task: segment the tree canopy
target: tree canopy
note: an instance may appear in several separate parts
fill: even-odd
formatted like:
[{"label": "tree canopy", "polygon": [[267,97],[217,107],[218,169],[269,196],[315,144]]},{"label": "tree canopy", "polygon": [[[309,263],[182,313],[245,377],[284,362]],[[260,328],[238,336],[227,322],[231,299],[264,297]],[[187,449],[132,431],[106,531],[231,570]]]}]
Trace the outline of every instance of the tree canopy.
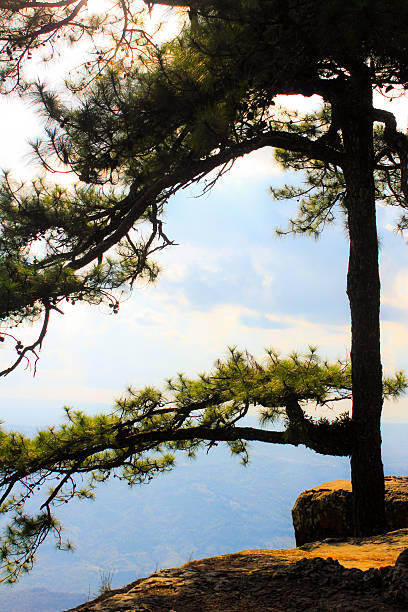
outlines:
[{"label": "tree canopy", "polygon": [[[17,185],[6,174],[0,192],[0,315],[9,325],[42,315],[44,322],[37,342],[27,348],[16,342],[17,360],[2,375],[8,373],[42,342],[51,311],[61,309],[63,300],[107,301],[118,310],[117,290],[131,286],[140,276],[155,277],[158,269],[149,257],[172,242],[163,232],[162,213],[171,195],[199,180],[208,190],[238,157],[266,146],[274,147],[282,165],[306,172],[302,189],[288,187],[273,192],[277,198],[300,198],[299,215],[290,222],[289,231],[318,234],[339,210],[345,216],[350,244],[347,290],[350,304],[352,337],[350,368],[315,365],[323,386],[302,386],[288,377],[295,390],[288,394],[282,385],[272,392],[267,376],[276,381],[275,365],[281,361],[271,353],[271,371],[234,354],[231,359],[251,375],[251,393],[235,382],[225,389],[217,389],[212,376],[193,383],[181,379],[169,389],[175,393],[170,409],[155,390],[130,396],[142,402],[142,412],[130,416],[131,433],[111,416],[94,420],[68,413],[71,425],[47,437],[47,445],[73,443],[71,432],[77,433],[79,447],[85,439],[89,469],[109,473],[109,460],[122,462],[131,475],[139,452],[179,443],[193,449],[200,439],[212,442],[225,439],[243,450],[244,432],[235,425],[235,417],[243,416],[250,403],[265,405],[266,409],[284,408],[288,422],[286,432],[277,434],[274,441],[290,440],[335,453],[351,455],[355,530],[356,535],[380,533],[385,524],[380,422],[384,389],[380,352],[379,318],[380,292],[375,204],[381,202],[401,207],[400,229],[406,227],[408,138],[398,130],[393,114],[373,106],[373,91],[389,96],[407,89],[408,5],[400,0],[304,1],[252,0],[190,1],[190,20],[178,36],[160,45],[144,40],[140,53],[129,60],[116,58],[81,91],[74,82],[69,88],[76,97],[66,100],[40,83],[36,88],[35,97],[47,121],[47,138],[33,146],[45,169],[68,169],[79,180],[75,188],[63,189],[39,179],[29,186]],[[306,418],[299,403],[308,399],[320,403],[331,390],[340,394],[352,391],[353,410],[351,419],[317,424]],[[27,462],[4,477],[5,499],[21,478],[41,479],[55,473],[54,455],[44,455],[46,463]],[[321,96],[321,110],[302,117],[278,107],[277,95]],[[69,485],[84,450],[77,456],[68,456],[61,482]],[[34,521],[31,528],[35,542],[53,525],[44,512],[45,531]],[[4,552],[6,559],[21,543],[18,528]],[[122,444],[111,449],[105,438],[110,426]],[[159,471],[171,465],[163,458],[152,469]],[[90,429],[92,440],[78,430],[80,422]],[[400,391],[406,384],[401,377],[392,385]],[[178,437],[180,429],[189,429],[182,443]],[[166,440],[150,432],[156,425]],[[186,404],[178,404],[186,385]],[[34,444],[16,436],[24,448]],[[202,412],[190,409],[196,399]],[[122,420],[126,415],[127,400],[123,402]],[[198,437],[190,444],[193,428]],[[99,452],[108,463],[104,469]],[[321,440],[332,440],[326,448]]]},{"label": "tree canopy", "polygon": [[[3,181],[0,197],[2,231],[2,271],[10,280],[2,285],[0,312],[3,318],[35,315],[66,298],[100,301],[108,291],[133,281],[140,273],[154,277],[157,269],[148,263],[149,254],[158,246],[157,238],[163,246],[172,242],[163,235],[160,215],[167,200],[177,190],[210,175],[208,187],[217,176],[209,173],[216,169],[222,173],[237,157],[266,146],[278,147],[283,164],[309,171],[307,187],[309,195],[301,204],[301,217],[293,227],[305,232],[332,218],[334,205],[345,205],[346,192],[344,174],[346,153],[339,123],[339,114],[349,71],[358,60],[363,63],[372,87],[384,90],[404,85],[407,80],[403,22],[405,3],[374,3],[368,12],[365,2],[350,2],[346,9],[341,2],[307,4],[295,0],[283,7],[277,2],[225,2],[222,8],[202,9],[178,38],[161,46],[145,45],[136,65],[112,61],[109,68],[72,107],[62,102],[57,95],[39,84],[36,95],[48,123],[48,140],[35,143],[35,148],[46,169],[68,167],[81,181],[72,191],[37,180],[33,186],[16,186],[8,177]],[[375,108],[371,118],[386,127],[376,129],[374,170],[377,177],[377,199],[406,207],[406,137],[397,131],[392,114]],[[304,118],[275,110],[274,100],[278,94],[320,95],[327,104],[321,112]],[[141,221],[148,235],[142,240],[132,238]],[[279,195],[302,195],[298,190]]]}]

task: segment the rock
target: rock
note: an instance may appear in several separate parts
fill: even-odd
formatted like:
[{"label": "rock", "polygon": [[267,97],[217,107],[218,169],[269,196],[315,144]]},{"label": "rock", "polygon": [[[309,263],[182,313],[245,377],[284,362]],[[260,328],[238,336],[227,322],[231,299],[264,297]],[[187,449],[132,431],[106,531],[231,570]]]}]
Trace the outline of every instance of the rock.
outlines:
[{"label": "rock", "polygon": [[395,565],[398,567],[403,567],[408,570],[408,549],[405,549],[397,558]]},{"label": "rock", "polygon": [[387,531],[391,531],[407,527],[408,525],[408,477],[394,477],[385,477],[385,499],[386,521]]},{"label": "rock", "polygon": [[350,481],[341,480],[325,483],[312,489],[305,491],[299,495],[292,510],[292,517],[295,534],[296,545],[300,546],[306,543],[328,538],[343,537],[349,537],[353,535],[352,524],[351,485]]},{"label": "rock", "polygon": [[282,612],[297,610],[316,612],[355,612],[361,610],[368,612],[406,612],[408,588],[405,552],[408,548],[408,529],[368,538],[355,538],[342,542],[317,542],[305,549],[253,550],[189,562],[182,567],[157,571],[148,578],[142,578],[127,586],[103,595],[93,601],[89,601],[69,612],[195,612],[203,610],[207,612],[245,612],[249,611]]},{"label": "rock", "polygon": [[[297,547],[306,543],[331,538],[339,538],[344,539],[353,535],[352,520],[352,500],[351,481],[340,480],[325,483],[312,489],[305,491],[298,497],[292,510],[292,516]],[[408,527],[408,477],[394,477],[385,477],[385,486],[386,524],[387,532]]]}]

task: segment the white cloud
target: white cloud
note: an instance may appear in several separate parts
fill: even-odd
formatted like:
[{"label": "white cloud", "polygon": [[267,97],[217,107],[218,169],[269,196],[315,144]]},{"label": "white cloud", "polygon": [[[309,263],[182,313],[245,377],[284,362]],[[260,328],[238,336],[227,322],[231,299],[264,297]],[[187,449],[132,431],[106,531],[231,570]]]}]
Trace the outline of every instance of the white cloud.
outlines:
[{"label": "white cloud", "polygon": [[400,309],[408,309],[408,268],[404,268],[397,271],[390,285],[388,282],[382,293],[382,303]]},{"label": "white cloud", "polygon": [[31,149],[28,143],[28,139],[34,139],[41,134],[41,125],[29,105],[16,97],[12,96],[0,96],[0,131],[2,135],[2,147],[0,147],[0,168],[7,170],[12,170],[17,177],[30,178],[36,174],[37,170],[35,164],[30,164]]},{"label": "white cloud", "polygon": [[393,113],[396,117],[398,128],[401,130],[406,131],[408,127],[408,112],[407,95],[400,96],[391,100],[375,90],[373,100],[375,108],[376,107]]},{"label": "white cloud", "polygon": [[182,280],[186,275],[189,267],[187,263],[173,262],[166,266],[161,275],[164,276],[170,280],[177,282]]},{"label": "white cloud", "polygon": [[279,95],[275,97],[275,102],[278,107],[282,107],[290,111],[297,111],[304,114],[313,112],[318,110],[322,107],[323,101],[321,97],[317,95],[306,97],[302,95]]},{"label": "white cloud", "polygon": [[387,400],[384,403],[382,418],[384,422],[394,422],[399,423],[408,422],[408,398],[403,398],[397,401]]},{"label": "white cloud", "polygon": [[272,284],[274,279],[273,275],[267,273],[263,275],[262,286],[264,288],[270,288]]},{"label": "white cloud", "polygon": [[[62,404],[74,405],[83,402],[111,405],[114,398],[120,395],[129,383],[139,387],[148,384],[161,384],[165,378],[182,371],[191,376],[211,369],[215,359],[226,355],[227,347],[237,345],[241,349],[247,349],[258,358],[263,358],[265,348],[273,347],[286,354],[294,350],[306,352],[309,344],[318,344],[320,356],[333,360],[346,357],[349,349],[350,330],[348,325],[335,325],[312,322],[304,317],[277,315],[272,310],[263,316],[277,326],[272,328],[262,325],[258,310],[234,303],[219,304],[203,312],[191,306],[181,290],[167,293],[156,288],[122,305],[119,315],[109,317],[90,309],[72,308],[66,322],[62,327],[62,317],[51,330],[45,344],[36,379],[21,371],[2,382],[3,397],[31,401],[55,401],[55,410],[49,414],[52,422],[59,418]],[[389,372],[404,365],[403,359],[408,341],[408,332],[405,325],[393,322],[384,322],[382,328],[384,369]],[[396,421],[408,420],[407,401],[400,404],[387,404],[383,419]],[[9,420],[8,402],[5,398],[3,413]],[[260,322],[259,326],[245,323],[248,317]]]},{"label": "white cloud", "polygon": [[265,147],[237,159],[230,170],[225,176],[223,182],[224,188],[233,182],[235,185],[241,183],[247,179],[251,179],[263,177],[281,175],[284,171],[274,157],[274,150],[270,147]]},{"label": "white cloud", "polygon": [[[295,349],[306,350],[309,344],[316,344],[321,348],[322,354],[331,358],[344,357],[347,352],[349,326],[324,325],[313,323],[304,318],[289,316],[279,316],[271,312],[264,315],[268,320],[281,324],[284,329],[267,329],[261,326],[248,326],[241,322],[242,317],[260,315],[256,310],[234,303],[219,304],[205,311],[195,309],[180,297],[176,298],[174,294],[162,292],[157,289],[149,295],[149,305],[138,312],[135,317],[130,309],[125,313],[120,325],[126,325],[129,335],[137,334],[138,330],[146,336],[155,337],[160,333],[160,337],[175,340],[187,350],[193,347],[214,359],[229,345],[239,344],[240,348],[247,348],[256,354],[262,353],[264,347],[273,346],[284,352],[290,352]],[[147,318],[149,325],[145,325]]]},{"label": "white cloud", "polygon": [[[48,384],[46,386],[33,384],[22,387],[9,387],[6,394],[15,398],[30,400],[54,400],[56,404],[56,408],[60,413],[60,408],[64,405],[78,402],[112,404],[114,398],[119,396],[122,390],[118,389],[101,388],[78,384],[67,383],[66,381],[70,379],[70,371],[52,371],[52,378],[56,380],[60,379],[62,383]],[[43,374],[47,377],[47,371]]]},{"label": "white cloud", "polygon": [[225,270],[225,263],[236,256],[241,252],[241,248],[226,247],[221,245],[218,249],[210,246],[196,245],[190,242],[183,243],[181,248],[175,249],[171,249],[163,254],[161,259],[163,267],[161,274],[161,278],[167,278],[173,281],[183,280],[189,272],[199,270],[201,274],[212,276],[222,277]]},{"label": "white cloud", "polygon": [[397,369],[406,368],[408,364],[406,354],[406,348],[408,344],[408,330],[406,324],[393,321],[382,321],[381,326],[382,352],[382,356],[384,364],[384,368],[386,372],[390,373]]}]

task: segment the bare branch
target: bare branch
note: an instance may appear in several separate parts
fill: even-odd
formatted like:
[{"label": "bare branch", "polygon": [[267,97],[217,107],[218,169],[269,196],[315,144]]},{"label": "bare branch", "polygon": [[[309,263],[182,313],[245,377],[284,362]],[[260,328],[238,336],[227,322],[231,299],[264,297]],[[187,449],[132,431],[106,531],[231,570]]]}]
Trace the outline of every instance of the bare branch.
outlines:
[{"label": "bare branch", "polygon": [[[30,33],[30,42],[41,36],[48,33],[53,32],[71,23],[78,14],[83,7],[87,4],[88,0],[79,0],[78,4],[77,4],[73,10],[68,16],[61,20],[56,22],[50,22],[46,24],[40,28]],[[26,40],[23,38],[19,40]]]},{"label": "bare branch", "polygon": [[38,353],[36,351],[37,346],[40,350],[44,339],[47,332],[49,320],[50,312],[52,310],[56,310],[62,314],[63,314],[61,310],[54,306],[49,304],[50,303],[45,303],[45,311],[43,324],[39,335],[35,342],[22,348],[16,361],[9,367],[0,372],[0,377],[6,376],[10,373],[17,368],[24,358],[28,359],[26,354],[31,352],[35,357],[33,374],[35,377],[36,371],[36,367],[39,357]]}]

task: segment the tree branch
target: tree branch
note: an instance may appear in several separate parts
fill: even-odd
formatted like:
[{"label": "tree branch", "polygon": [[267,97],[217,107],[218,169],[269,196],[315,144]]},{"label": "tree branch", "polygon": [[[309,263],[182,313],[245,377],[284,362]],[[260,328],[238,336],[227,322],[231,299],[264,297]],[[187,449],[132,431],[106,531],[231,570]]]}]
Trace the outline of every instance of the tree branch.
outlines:
[{"label": "tree branch", "polygon": [[373,111],[373,120],[384,124],[384,139],[389,147],[398,154],[401,162],[401,180],[400,182],[401,190],[408,205],[408,139],[406,135],[397,130],[397,123],[394,114],[386,110],[374,108]]},{"label": "tree branch", "polygon": [[27,353],[30,352],[34,355],[35,359],[34,364],[34,377],[36,372],[36,365],[39,357],[35,349],[38,347],[40,348],[47,332],[48,325],[49,321],[50,311],[53,309],[58,310],[58,312],[62,313],[62,311],[46,302],[45,304],[45,311],[43,324],[39,335],[35,342],[30,345],[23,347],[20,352],[18,357],[14,363],[9,367],[0,372],[0,377],[6,376],[18,367],[18,366],[25,357],[27,360]]},{"label": "tree branch", "polygon": [[[50,2],[33,0],[31,1],[29,0],[24,3],[23,2],[18,5],[18,10],[30,8],[57,8],[66,7],[76,3],[78,0],[60,0],[55,2],[53,1]],[[8,5],[15,5],[15,1],[11,0],[0,0],[0,8],[9,8],[12,10]]]},{"label": "tree branch", "polygon": [[[135,182],[131,187],[129,193],[121,203],[121,208],[128,211],[120,220],[114,231],[105,237],[85,254],[66,265],[73,270],[78,270],[87,265],[99,257],[123,238],[151,205],[155,204],[160,199],[167,198],[181,188],[199,180],[216,168],[251,152],[267,146],[271,147],[282,148],[304,154],[319,160],[339,166],[343,164],[343,155],[334,149],[323,144],[317,140],[313,141],[306,137],[278,130],[272,130],[253,139],[232,145],[219,153],[210,156],[203,160],[192,162],[190,166],[184,167],[157,179],[150,185],[141,190]],[[110,225],[107,231],[112,230]]]},{"label": "tree branch", "polygon": [[75,7],[68,16],[61,20],[56,22],[51,21],[43,26],[34,31],[30,33],[29,37],[22,37],[20,41],[24,40],[28,38],[32,41],[41,36],[48,33],[53,32],[71,23],[73,19],[77,16],[81,9],[87,4],[88,0],[79,0]]},{"label": "tree branch", "polygon": [[[289,426],[285,431],[277,431],[248,427],[225,426],[212,428],[203,426],[189,427],[177,429],[173,428],[133,433],[130,428],[123,428],[108,440],[93,444],[88,436],[69,441],[58,449],[52,449],[52,454],[44,457],[38,462],[33,462],[28,470],[18,471],[3,477],[0,482],[2,486],[19,480],[42,470],[63,474],[88,473],[96,469],[109,469],[123,465],[123,457],[115,458],[112,466],[108,460],[98,465],[83,465],[85,461],[93,456],[108,450],[117,450],[126,449],[126,456],[154,450],[162,444],[180,441],[196,441],[231,442],[240,440],[297,446],[302,444],[321,454],[327,454],[341,456],[348,456],[351,452],[349,425],[344,425],[332,436],[327,436],[327,430],[332,426],[335,430],[335,425],[329,425],[324,428],[309,421],[309,432],[303,429]],[[75,465],[75,469],[71,466],[72,461]]]}]

